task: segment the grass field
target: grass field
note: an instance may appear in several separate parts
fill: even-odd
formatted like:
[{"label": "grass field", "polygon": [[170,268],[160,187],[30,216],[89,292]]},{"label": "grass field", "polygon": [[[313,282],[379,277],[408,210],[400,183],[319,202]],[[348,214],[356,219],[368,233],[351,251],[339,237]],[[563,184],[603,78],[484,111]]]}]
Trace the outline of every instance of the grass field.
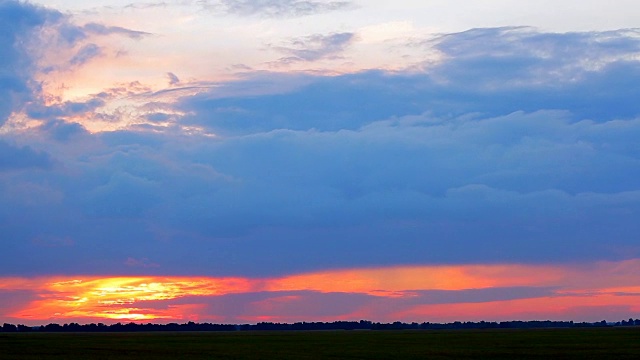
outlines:
[{"label": "grass field", "polygon": [[417,331],[338,331],[316,332],[244,332],[224,333],[212,332],[194,333],[190,332],[166,333],[0,333],[0,360],[17,359],[218,359],[456,359],[640,359],[640,328],[604,328],[598,329],[493,330]]}]

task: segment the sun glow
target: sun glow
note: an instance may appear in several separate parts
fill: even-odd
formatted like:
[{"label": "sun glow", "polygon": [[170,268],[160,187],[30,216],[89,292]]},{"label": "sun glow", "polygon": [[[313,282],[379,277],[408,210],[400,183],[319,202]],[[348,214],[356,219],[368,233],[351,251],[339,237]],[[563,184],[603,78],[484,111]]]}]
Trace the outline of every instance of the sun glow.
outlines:
[{"label": "sun glow", "polygon": [[[33,281],[26,280],[21,283],[20,279],[13,279],[0,288],[23,288],[35,290],[39,294],[38,299],[30,303],[28,307],[11,316],[21,318],[71,318],[86,317],[93,318],[137,320],[160,319],[175,319],[183,317],[161,307],[153,308],[160,302],[188,296],[213,296],[250,291],[254,286],[250,280],[239,278],[206,278],[200,277],[184,278],[135,277],[89,278],[81,279],[77,278],[60,280],[41,279]],[[154,304],[143,308],[141,304]]]}]

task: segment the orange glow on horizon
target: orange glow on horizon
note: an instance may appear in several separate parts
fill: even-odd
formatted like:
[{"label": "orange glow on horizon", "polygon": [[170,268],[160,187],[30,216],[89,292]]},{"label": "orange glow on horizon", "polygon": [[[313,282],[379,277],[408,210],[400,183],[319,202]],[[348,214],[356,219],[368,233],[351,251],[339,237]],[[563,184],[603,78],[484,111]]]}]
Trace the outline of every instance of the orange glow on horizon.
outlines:
[{"label": "orange glow on horizon", "polygon": [[33,290],[39,293],[39,299],[30,303],[28,307],[10,316],[28,319],[59,318],[76,318],[81,317],[117,320],[129,320],[178,319],[182,317],[170,311],[139,307],[146,302],[157,302],[190,296],[218,296],[233,293],[249,292],[256,285],[251,280],[240,278],[171,277],[114,277],[106,278],[88,277],[83,279],[75,278],[41,278],[36,280],[13,278],[3,279],[0,289],[18,289]]},{"label": "orange glow on horizon", "polygon": [[429,318],[436,322],[444,318],[454,318],[460,321],[476,321],[490,319],[499,321],[520,320],[561,320],[565,321],[572,320],[577,316],[585,317],[587,321],[596,321],[603,320],[593,311],[599,309],[601,315],[613,310],[625,310],[632,314],[640,314],[640,294],[633,296],[616,296],[612,294],[596,292],[588,295],[557,296],[486,302],[427,305],[418,306],[394,315],[398,318]]},{"label": "orange glow on horizon", "polygon": [[[581,308],[605,309],[609,306],[640,313],[640,259],[617,262],[604,262],[579,266],[509,265],[409,266],[336,270],[271,278],[244,278],[129,276],[106,277],[90,276],[60,276],[29,278],[8,277],[0,279],[0,291],[28,293],[30,297],[18,306],[0,312],[0,317],[36,322],[41,321],[79,319],[83,321],[177,321],[189,319],[218,320],[230,319],[224,309],[236,306],[235,300],[219,309],[212,305],[218,299],[233,295],[244,296],[237,305],[239,313],[234,313],[232,320],[261,319],[288,319],[286,310],[296,306],[296,316],[308,312],[302,320],[327,319],[330,315],[313,313],[320,307],[337,307],[341,304],[323,304],[314,294],[364,295],[357,310],[337,310],[336,316],[352,318],[417,319],[479,319],[536,317],[569,315]],[[553,295],[530,296],[518,300],[502,299],[469,302],[462,297],[444,304],[419,304],[421,291],[443,291],[463,293],[470,290],[499,289],[553,289]]]},{"label": "orange glow on horizon", "polygon": [[426,289],[433,290],[457,290],[515,286],[546,286],[558,284],[564,273],[562,269],[546,266],[502,265],[465,265],[463,266],[420,266],[339,270],[297,275],[274,279],[267,282],[267,290],[272,291],[306,290],[326,292],[356,292],[374,295],[384,294],[388,292],[397,292]]}]

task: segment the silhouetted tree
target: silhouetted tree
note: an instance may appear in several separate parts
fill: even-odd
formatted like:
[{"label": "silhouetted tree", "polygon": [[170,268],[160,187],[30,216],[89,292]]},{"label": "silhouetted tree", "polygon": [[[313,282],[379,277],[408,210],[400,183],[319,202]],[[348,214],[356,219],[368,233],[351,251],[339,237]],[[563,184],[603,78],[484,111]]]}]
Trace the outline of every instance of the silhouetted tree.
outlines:
[{"label": "silhouetted tree", "polygon": [[4,323],[2,329],[3,332],[15,332],[17,331],[17,327],[16,326],[12,324]]}]

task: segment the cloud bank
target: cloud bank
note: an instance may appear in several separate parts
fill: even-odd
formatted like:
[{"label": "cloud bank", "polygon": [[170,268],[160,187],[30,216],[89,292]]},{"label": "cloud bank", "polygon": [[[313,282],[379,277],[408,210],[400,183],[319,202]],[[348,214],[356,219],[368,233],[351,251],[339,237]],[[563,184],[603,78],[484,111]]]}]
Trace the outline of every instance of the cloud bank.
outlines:
[{"label": "cloud bank", "polygon": [[0,278],[0,298],[6,306],[0,311],[1,317],[36,325],[52,321],[63,323],[72,321],[87,322],[143,321],[164,322],[209,320],[224,323],[241,323],[259,321],[291,322],[300,321],[331,321],[335,319],[387,321],[425,319],[432,321],[480,320],[545,319],[565,320],[568,313],[576,320],[598,322],[604,317],[624,318],[627,313],[638,310],[637,300],[640,294],[636,275],[640,263],[636,261],[604,262],[580,266],[550,266],[494,265],[395,267],[341,270],[301,274],[276,278],[157,277],[152,276]]},{"label": "cloud bank", "polygon": [[[44,102],[40,89],[28,85],[36,72],[29,64],[34,55],[14,41],[19,35],[53,20],[56,32],[63,28],[56,12],[6,0],[2,5],[8,51],[2,62],[3,121],[17,111],[36,125],[0,134],[0,217],[5,241],[0,263],[2,274],[127,274],[134,268],[149,274],[263,276],[335,268],[411,264],[520,262],[524,263],[634,259],[640,256],[636,239],[640,194],[638,81],[640,77],[638,30],[579,33],[546,33],[529,28],[474,29],[412,44],[439,51],[439,60],[401,71],[372,70],[342,75],[248,73],[239,79],[200,87],[165,70],[172,88],[155,93],[136,81],[77,101]],[[77,26],[86,35],[55,35],[79,68],[109,49],[104,46],[92,47],[95,36],[107,34],[139,38],[139,33],[108,26]],[[280,50],[304,62],[337,55],[358,36],[347,32],[302,37]],[[109,115],[101,111],[117,98],[142,102],[137,117],[148,121],[109,132],[88,132],[86,126]],[[239,1],[226,5],[251,13]],[[262,5],[279,9],[285,1]],[[131,120],[130,113],[112,115]]]}]

